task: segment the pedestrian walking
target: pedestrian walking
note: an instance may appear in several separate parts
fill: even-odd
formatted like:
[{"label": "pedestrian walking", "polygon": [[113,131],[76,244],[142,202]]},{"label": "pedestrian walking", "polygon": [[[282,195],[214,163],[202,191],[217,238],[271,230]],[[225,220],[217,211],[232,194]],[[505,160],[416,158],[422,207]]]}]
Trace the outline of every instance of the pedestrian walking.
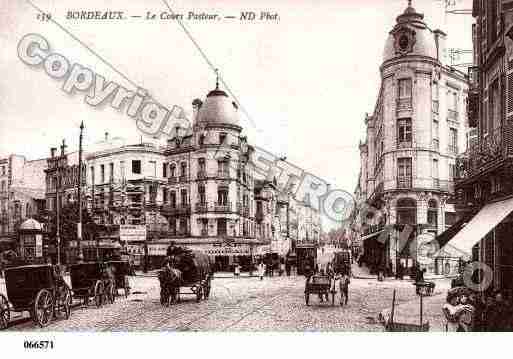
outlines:
[{"label": "pedestrian walking", "polygon": [[341,306],[346,305],[348,304],[349,292],[350,277],[348,272],[346,271],[345,271],[337,276],[336,275],[336,280],[338,279],[339,283],[340,297],[340,304]]},{"label": "pedestrian walking", "polygon": [[239,263],[236,263],[234,267],[234,274],[236,278],[237,276],[237,279],[240,275],[240,267]]},{"label": "pedestrian walking", "polygon": [[265,271],[265,266],[263,262],[260,262],[258,266],[258,271],[260,279],[261,280],[263,280],[264,275]]}]

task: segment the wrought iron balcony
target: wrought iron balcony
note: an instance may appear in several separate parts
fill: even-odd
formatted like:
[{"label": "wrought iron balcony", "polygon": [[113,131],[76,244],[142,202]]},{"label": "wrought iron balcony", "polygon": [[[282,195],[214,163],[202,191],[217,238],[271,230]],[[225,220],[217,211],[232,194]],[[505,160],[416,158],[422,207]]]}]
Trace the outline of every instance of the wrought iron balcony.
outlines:
[{"label": "wrought iron balcony", "polygon": [[483,137],[479,138],[476,142],[471,144],[467,151],[457,157],[456,166],[456,180],[462,180],[471,177],[491,167],[498,163],[503,159],[511,154],[508,149],[503,143],[502,128],[497,128],[492,132],[487,134]]},{"label": "wrought iron balcony", "polygon": [[214,207],[215,212],[231,212],[232,210],[231,202],[226,202],[228,203],[216,203]]},{"label": "wrought iron balcony", "polygon": [[187,174],[183,174],[179,176],[178,181],[180,182],[184,182],[188,181],[188,176]]},{"label": "wrought iron balcony", "polygon": [[453,145],[449,145],[447,151],[449,152],[447,153],[454,154],[458,154],[458,147]]},{"label": "wrought iron balcony", "polygon": [[412,106],[412,98],[401,98],[397,100],[397,111],[406,110],[411,110]]},{"label": "wrought iron balcony", "polygon": [[186,204],[174,205],[170,204],[166,204],[166,205],[161,206],[161,211],[163,214],[171,216],[176,215],[189,214],[191,209],[190,205]]},{"label": "wrought iron balcony", "polygon": [[198,213],[203,213],[208,211],[208,202],[197,202],[195,206],[195,211]]},{"label": "wrought iron balcony", "polygon": [[207,174],[206,171],[202,170],[201,170],[197,172],[197,179],[205,179],[207,178]]},{"label": "wrought iron balcony", "polygon": [[174,184],[178,183],[178,177],[174,176],[170,176],[168,179],[169,184]]},{"label": "wrought iron balcony", "polygon": [[398,177],[397,180],[397,188],[400,189],[408,189],[412,188],[412,178],[410,177]]},{"label": "wrought iron balcony", "polygon": [[230,174],[229,171],[218,171],[217,173],[217,177],[220,178],[230,178]]}]

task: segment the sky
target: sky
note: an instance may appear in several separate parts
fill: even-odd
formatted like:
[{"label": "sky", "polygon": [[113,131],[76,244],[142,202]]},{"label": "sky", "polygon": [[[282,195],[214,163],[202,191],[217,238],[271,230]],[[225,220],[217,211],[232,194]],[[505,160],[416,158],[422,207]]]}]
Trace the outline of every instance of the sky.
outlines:
[{"label": "sky", "polygon": [[[245,23],[237,19],[212,22],[184,20],[184,24],[249,115],[241,114],[241,123],[251,142],[280,156],[286,156],[288,161],[323,179],[335,187],[352,193],[356,185],[360,166],[358,144],[365,136],[364,113],[372,113],[380,85],[379,69],[386,37],[395,24],[395,19],[407,6],[407,0],[324,0],[263,0],[178,0],[170,2],[174,13],[203,12],[239,16],[241,11],[278,13],[279,21]],[[125,112],[106,107],[96,108],[84,103],[84,93],[67,94],[61,90],[63,81],[50,78],[43,69],[26,65],[17,57],[17,46],[23,36],[31,32],[42,35],[50,42],[51,51],[63,55],[72,63],[78,63],[131,90],[135,88],[52,22],[38,21],[37,12],[26,0],[2,0],[0,11],[0,157],[13,153],[25,155],[29,159],[43,158],[65,138],[71,150],[78,148],[78,125],[84,120],[86,148],[91,149],[108,131],[110,136],[124,138],[126,143],[138,143],[142,134]],[[134,83],[148,90],[165,107],[182,106],[190,115],[192,99],[205,97],[215,86],[215,74],[176,21],[151,21],[143,19],[148,11],[158,15],[167,9],[162,0],[89,0],[85,1],[31,0],[33,4],[50,13],[54,19],[107,60]],[[413,0],[413,5],[432,29],[440,28],[448,34],[447,48],[471,49],[471,15],[445,15],[442,0]],[[121,21],[65,19],[68,11],[114,10],[144,17]],[[456,9],[471,9],[471,0],[456,0]],[[151,142],[151,138],[144,137],[142,141]]]}]

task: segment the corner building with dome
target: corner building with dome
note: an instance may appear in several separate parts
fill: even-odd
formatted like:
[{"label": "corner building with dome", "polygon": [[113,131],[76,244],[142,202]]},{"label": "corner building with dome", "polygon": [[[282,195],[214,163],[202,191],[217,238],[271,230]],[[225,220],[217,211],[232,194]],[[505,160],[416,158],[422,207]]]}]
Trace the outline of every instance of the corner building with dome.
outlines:
[{"label": "corner building with dome", "polygon": [[[458,272],[460,253],[440,253],[436,258],[420,259],[423,240],[431,240],[451,226],[457,220],[452,199],[457,154],[465,151],[469,141],[473,141],[475,129],[469,128],[466,107],[468,92],[468,76],[447,64],[446,34],[440,30],[432,30],[426,22],[423,15],[415,10],[409,0],[406,10],[396,18],[396,24],[390,32],[385,44],[382,63],[380,67],[381,83],[373,113],[365,115],[366,139],[360,143],[361,170],[355,195],[364,204],[357,215],[358,228],[353,232],[363,247],[363,262],[373,272],[384,271],[387,275],[408,274],[417,266],[426,269],[428,274],[451,275]],[[406,242],[398,240],[400,233],[404,231],[407,224],[412,230]]]}]

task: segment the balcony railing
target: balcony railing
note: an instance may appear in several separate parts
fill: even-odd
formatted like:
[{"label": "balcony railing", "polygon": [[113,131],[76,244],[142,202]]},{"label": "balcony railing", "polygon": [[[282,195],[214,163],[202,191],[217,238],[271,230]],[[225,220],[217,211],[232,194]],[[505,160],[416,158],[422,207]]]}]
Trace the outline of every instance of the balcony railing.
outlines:
[{"label": "balcony railing", "polygon": [[161,207],[161,211],[165,214],[170,215],[175,215],[186,214],[190,213],[190,205],[186,204],[182,204],[174,206],[170,204],[166,204],[168,205],[164,205]]},{"label": "balcony railing", "polygon": [[183,174],[179,176],[178,181],[180,182],[184,182],[188,181],[188,176],[187,174]]},{"label": "balcony railing", "polygon": [[406,141],[398,140],[397,144],[397,148],[411,148],[412,146],[412,141]]},{"label": "balcony railing", "polygon": [[207,177],[207,175],[206,171],[201,171],[201,170],[197,172],[197,179],[206,179]]},{"label": "balcony railing", "polygon": [[178,183],[178,177],[174,176],[170,176],[168,179],[169,184],[174,184]]},{"label": "balcony railing", "polygon": [[508,149],[503,145],[502,136],[502,128],[497,128],[492,132],[487,133],[484,137],[480,138],[475,142],[471,143],[466,152],[458,156],[456,166],[457,169],[456,178],[460,180],[470,177],[483,170],[484,170],[509,154]]},{"label": "balcony railing", "polygon": [[232,210],[231,202],[226,202],[228,203],[215,203],[215,204],[214,208],[215,212],[231,212]]},{"label": "balcony railing", "polygon": [[218,171],[217,173],[217,177],[222,178],[229,178],[230,176],[229,172],[227,171]]},{"label": "balcony railing", "polygon": [[206,202],[197,202],[195,206],[195,211],[198,213],[203,213],[208,211],[208,203]]},{"label": "balcony railing", "polygon": [[457,154],[458,152],[458,147],[453,145],[449,145],[448,148],[448,153],[453,154]]},{"label": "balcony railing", "polygon": [[407,189],[412,188],[412,178],[403,178],[399,177],[398,179],[397,177],[397,188],[400,189]]},{"label": "balcony railing", "polygon": [[397,100],[397,111],[406,110],[410,110],[412,107],[412,99],[410,98],[401,98]]}]

